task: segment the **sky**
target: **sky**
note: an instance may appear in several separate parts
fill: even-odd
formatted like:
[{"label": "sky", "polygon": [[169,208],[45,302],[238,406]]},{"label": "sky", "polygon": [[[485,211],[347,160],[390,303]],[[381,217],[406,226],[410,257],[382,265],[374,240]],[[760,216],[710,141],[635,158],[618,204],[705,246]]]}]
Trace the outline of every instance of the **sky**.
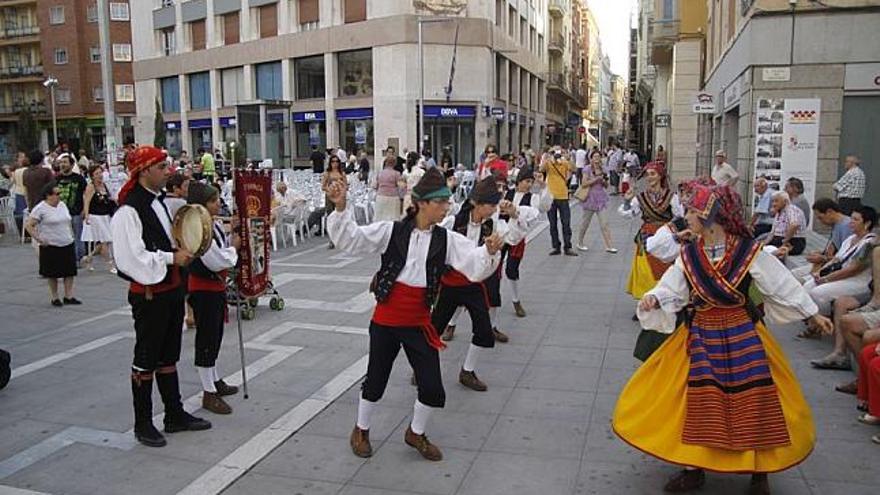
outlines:
[{"label": "sky", "polygon": [[604,51],[610,58],[612,72],[628,79],[629,41],[629,30],[631,15],[636,6],[637,0],[587,0],[587,3],[593,14],[599,27],[600,35]]}]

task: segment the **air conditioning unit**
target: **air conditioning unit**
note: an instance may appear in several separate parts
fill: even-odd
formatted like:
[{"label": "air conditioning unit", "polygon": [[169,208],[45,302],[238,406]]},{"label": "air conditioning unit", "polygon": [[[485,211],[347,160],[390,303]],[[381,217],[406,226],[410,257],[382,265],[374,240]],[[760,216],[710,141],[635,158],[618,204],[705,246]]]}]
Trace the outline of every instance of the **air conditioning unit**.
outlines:
[{"label": "air conditioning unit", "polygon": [[162,0],[161,3],[162,3],[162,7],[173,7],[174,3],[174,0]]}]

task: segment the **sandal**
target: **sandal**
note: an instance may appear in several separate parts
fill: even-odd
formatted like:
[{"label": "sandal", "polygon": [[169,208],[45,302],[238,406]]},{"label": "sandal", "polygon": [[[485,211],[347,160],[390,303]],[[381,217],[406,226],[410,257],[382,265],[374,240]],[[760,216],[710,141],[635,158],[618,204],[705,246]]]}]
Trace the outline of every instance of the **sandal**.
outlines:
[{"label": "sandal", "polygon": [[809,362],[813,367],[818,369],[835,370],[851,370],[851,364],[849,360],[846,356],[826,356],[825,358],[812,360]]},{"label": "sandal", "polygon": [[857,381],[853,381],[845,384],[836,385],[835,390],[839,392],[851,395],[856,395],[858,388]]},{"label": "sandal", "polygon": [[871,441],[876,444],[880,444],[880,435],[875,435],[871,437]]},{"label": "sandal", "polygon": [[880,417],[874,416],[868,413],[864,413],[858,417],[858,421],[864,424],[875,426],[880,426]]},{"label": "sandal", "polygon": [[821,338],[821,333],[817,329],[811,328],[807,328],[802,331],[796,335],[796,338],[801,339],[817,339]]}]

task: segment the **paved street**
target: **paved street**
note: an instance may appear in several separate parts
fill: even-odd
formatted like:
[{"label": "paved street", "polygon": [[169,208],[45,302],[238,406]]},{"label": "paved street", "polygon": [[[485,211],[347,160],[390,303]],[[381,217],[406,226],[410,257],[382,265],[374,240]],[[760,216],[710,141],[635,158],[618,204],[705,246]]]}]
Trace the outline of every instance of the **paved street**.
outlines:
[{"label": "paved street", "polygon": [[[232,416],[197,412],[214,423],[212,431],[169,435],[167,448],[152,449],[136,444],[130,431],[133,419],[128,378],[133,334],[122,280],[101,270],[77,277],[77,296],[85,302],[82,307],[57,309],[49,306],[44,283],[36,277],[36,260],[28,246],[0,247],[2,320],[0,324],[0,345],[13,353],[14,379],[0,394],[0,493],[137,494],[516,494],[661,493],[662,484],[675,468],[636,452],[612,435],[609,419],[619,391],[636,366],[631,352],[637,333],[633,302],[624,292],[636,224],[614,217],[612,228],[620,254],[605,254],[596,231],[591,230],[591,251],[577,258],[548,257],[549,241],[545,225],[532,241],[523,264],[523,302],[529,317],[516,319],[508,302],[502,309],[503,329],[511,334],[511,343],[498,345],[477,369],[491,389],[482,395],[462,388],[456,379],[469,336],[467,317],[442,357],[448,407],[432,416],[427,433],[446,455],[441,464],[424,462],[402,439],[415,397],[405,359],[400,356],[385,396],[376,409],[371,433],[375,454],[369,461],[351,455],[347,439],[355,419],[359,384],[366,368],[367,326],[373,303],[366,286],[379,261],[327,250],[321,239],[278,252],[273,260],[274,279],[286,301],[286,310],[274,313],[263,300],[255,320],[243,323],[251,398],[231,397]],[[819,440],[814,454],[801,466],[770,478],[775,494],[876,494],[880,479],[877,462],[880,451],[869,439],[878,430],[857,423],[854,399],[832,391],[834,385],[851,378],[849,373],[812,370],[807,360],[825,354],[829,343],[794,340],[795,327],[773,328],[789,356],[813,408]],[[186,332],[181,363],[182,394],[197,408],[201,392],[192,362],[193,332]],[[237,384],[238,341],[233,314],[217,366]],[[749,477],[710,475],[704,494],[745,493]]]}]

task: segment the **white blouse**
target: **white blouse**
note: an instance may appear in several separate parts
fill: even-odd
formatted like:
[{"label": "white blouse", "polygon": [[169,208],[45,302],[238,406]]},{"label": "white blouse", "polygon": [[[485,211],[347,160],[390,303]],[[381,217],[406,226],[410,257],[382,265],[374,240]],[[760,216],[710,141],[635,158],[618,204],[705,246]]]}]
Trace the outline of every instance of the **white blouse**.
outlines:
[{"label": "white blouse", "polygon": [[662,227],[653,235],[648,238],[646,242],[646,249],[649,254],[666,263],[671,263],[677,259],[680,253],[681,245],[676,239],[675,235],[672,231],[668,224]]},{"label": "white blouse", "polygon": [[[620,214],[627,218],[640,218],[642,215],[638,194],[630,201],[630,208],[625,208],[625,202],[618,210]],[[678,194],[674,193],[670,203],[674,217],[684,217],[685,211]]]},{"label": "white blouse", "polygon": [[71,220],[68,208],[64,202],[60,201],[57,206],[53,207],[44,201],[40,201],[29,214],[29,218],[35,220],[38,236],[45,245],[56,247],[63,247],[68,246],[74,242]]},{"label": "white blouse", "polygon": [[[327,217],[327,230],[333,243],[342,250],[355,254],[381,254],[385,252],[391,239],[394,221],[382,221],[363,226],[356,225],[351,208],[343,212],[334,211]],[[451,266],[472,281],[477,282],[485,280],[497,269],[501,254],[490,255],[485,246],[477,247],[465,237],[450,230],[447,234],[446,264]],[[410,237],[407,258],[404,267],[396,281],[413,287],[426,288],[426,262],[433,229],[425,230],[414,229]]]},{"label": "white blouse", "polygon": [[233,267],[237,264],[238,256],[236,249],[229,244],[229,241],[224,231],[222,222],[215,220],[214,227],[214,237],[220,239],[222,246],[218,246],[217,243],[212,240],[210,247],[200,258],[205,267],[214,272],[219,272]]},{"label": "white blouse", "polygon": [[[532,193],[531,200],[529,206],[538,210],[541,212],[545,212],[549,210],[552,204],[552,197],[549,192],[549,188],[545,186],[538,193]],[[512,203],[515,205],[519,206],[525,193],[517,192],[516,191]]]},{"label": "white blouse", "polygon": [[[773,255],[760,250],[748,271],[764,299],[764,309],[767,322],[783,324],[805,319],[818,313],[818,308],[807,292],[786,267]],[[676,313],[686,306],[689,300],[690,289],[680,257],[666,272],[654,288],[645,294],[657,297],[660,308],[647,311],[637,309],[637,314],[643,328],[669,334],[675,330]]]},{"label": "white blouse", "polygon": [[[160,282],[166,277],[168,265],[172,265],[174,261],[173,252],[156,251],[152,252],[147,250],[142,238],[143,225],[137,213],[131,206],[123,205],[114,214],[111,221],[111,228],[113,247],[113,255],[117,269],[142,285],[152,285]],[[172,221],[170,214],[156,196],[151,205],[162,225],[166,235],[171,241],[172,248],[177,246],[171,234]]]},{"label": "white blouse", "polygon": [[[527,206],[521,206],[516,208],[518,209],[518,217],[508,222],[500,219],[498,210],[492,215],[493,225],[493,233],[499,234],[506,244],[515,245],[522,241],[527,235],[540,214],[537,209]],[[468,221],[467,234],[467,238],[474,247],[478,245],[482,228],[482,224]],[[451,231],[454,227],[455,219],[455,215],[449,215],[438,225]]]}]

